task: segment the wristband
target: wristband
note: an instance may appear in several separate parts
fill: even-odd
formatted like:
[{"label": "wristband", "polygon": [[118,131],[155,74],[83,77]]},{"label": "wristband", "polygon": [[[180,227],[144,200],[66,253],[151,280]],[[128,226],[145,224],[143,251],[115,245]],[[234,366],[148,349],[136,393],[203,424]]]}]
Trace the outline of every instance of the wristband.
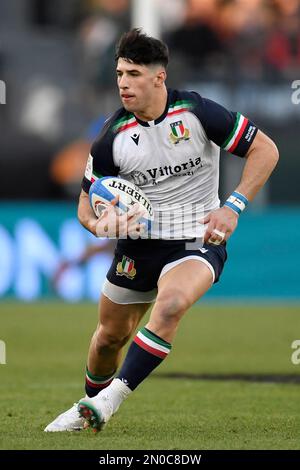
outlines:
[{"label": "wristband", "polygon": [[229,197],[224,204],[224,206],[227,206],[237,214],[240,215],[241,213],[245,208],[248,204],[248,199],[243,195],[235,191],[229,196]]}]

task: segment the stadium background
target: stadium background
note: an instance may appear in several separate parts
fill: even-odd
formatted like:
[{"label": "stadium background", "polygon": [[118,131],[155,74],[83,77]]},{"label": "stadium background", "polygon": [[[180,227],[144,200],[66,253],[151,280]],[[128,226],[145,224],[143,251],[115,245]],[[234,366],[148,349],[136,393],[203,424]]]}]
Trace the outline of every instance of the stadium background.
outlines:
[{"label": "stadium background", "polygon": [[[246,115],[273,138],[279,147],[281,159],[270,181],[240,219],[239,227],[229,243],[229,259],[221,281],[202,300],[202,317],[190,317],[190,326],[183,326],[178,341],[181,346],[175,360],[162,368],[162,374],[189,372],[193,375],[272,374],[277,377],[300,377],[297,366],[291,363],[291,342],[299,337],[300,259],[299,125],[300,120],[300,6],[297,0],[52,0],[2,0],[0,7],[0,79],[7,89],[0,101],[0,337],[7,345],[7,365],[0,368],[4,401],[18,396],[11,374],[22,374],[17,358],[25,356],[32,376],[41,365],[52,377],[46,388],[36,401],[52,397],[44,424],[56,411],[55,391],[58,383],[67,407],[70,401],[67,388],[62,392],[62,376],[53,370],[60,365],[80,395],[80,372],[84,366],[87,342],[95,321],[95,306],[80,302],[98,300],[100,286],[111,257],[111,246],[82,265],[75,264],[67,270],[54,286],[53,277],[63,260],[77,261],[87,245],[98,243],[76,221],[76,210],[81,178],[89,145],[104,120],[119,104],[115,83],[113,46],[120,34],[131,26],[143,26],[147,32],[161,36],[169,45],[171,56],[168,86],[192,89]],[[266,448],[298,448],[294,424],[299,414],[295,389],[286,387],[281,399],[290,403],[290,409],[278,419],[278,427],[285,428],[293,438],[266,440]],[[239,180],[243,160],[223,153],[221,160],[220,196],[223,202]],[[197,448],[204,444],[208,448],[246,448],[263,446],[264,439],[254,441],[245,436],[233,441],[217,440],[211,430],[211,441],[192,441]],[[8,438],[2,448],[44,448],[49,445],[33,439],[25,442],[14,433],[14,444]],[[60,348],[60,340],[73,350],[72,335],[81,343],[75,354],[77,365],[70,366],[70,356]],[[198,341],[193,335],[200,329],[204,333],[199,342],[207,360],[191,361]],[[266,410],[270,395],[266,394],[260,405]],[[52,351],[53,371],[48,363],[48,348]],[[40,334],[46,327],[48,334],[41,345]],[[226,435],[226,419],[222,422],[217,421]],[[175,445],[161,440],[157,447]],[[274,411],[280,401],[279,394],[274,401]],[[36,421],[37,436],[42,424]],[[261,426],[254,418],[254,430]],[[77,441],[78,449],[88,445]],[[28,384],[23,377],[21,381],[26,390]],[[8,397],[5,383],[11,384]],[[117,449],[121,441],[115,440],[113,444]],[[65,302],[80,303],[69,307]],[[173,430],[171,414],[168,425]],[[211,390],[207,390],[207,407]],[[64,447],[76,444],[70,440]],[[180,445],[190,445],[184,439]]]}]

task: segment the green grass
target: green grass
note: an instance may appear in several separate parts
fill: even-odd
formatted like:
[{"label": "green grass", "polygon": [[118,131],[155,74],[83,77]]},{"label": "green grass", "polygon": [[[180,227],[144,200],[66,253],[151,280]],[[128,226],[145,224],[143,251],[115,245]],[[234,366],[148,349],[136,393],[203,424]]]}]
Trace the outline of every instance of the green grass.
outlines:
[{"label": "green grass", "polygon": [[[299,449],[300,445],[300,384],[250,382],[239,380],[213,380],[218,373],[221,379],[234,374],[265,375],[300,374],[300,366],[291,364],[291,344],[294,339],[300,339],[300,313],[298,307],[212,306],[204,303],[190,311],[182,322],[170,357],[130,397],[102,433],[95,435],[90,431],[75,433],[44,433],[43,428],[58,414],[68,408],[83,395],[83,380],[88,344],[97,319],[96,306],[88,304],[68,305],[60,303],[25,305],[3,302],[0,306],[0,339],[5,341],[7,349],[7,365],[0,365],[0,449],[251,449]],[[170,373],[189,374],[187,378],[170,378]],[[206,374],[206,380],[198,380],[201,374]]]}]

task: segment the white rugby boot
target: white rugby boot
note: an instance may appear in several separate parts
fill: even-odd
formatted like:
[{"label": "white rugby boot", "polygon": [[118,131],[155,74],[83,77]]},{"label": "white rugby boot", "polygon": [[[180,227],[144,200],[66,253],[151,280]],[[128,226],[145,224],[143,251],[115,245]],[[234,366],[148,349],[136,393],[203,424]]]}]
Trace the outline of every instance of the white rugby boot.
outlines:
[{"label": "white rugby boot", "polygon": [[76,402],[70,409],[63,413],[59,415],[56,419],[46,426],[43,432],[52,432],[73,431],[79,431],[83,429],[85,420],[83,417],[81,417],[78,411],[78,405]]},{"label": "white rugby boot", "polygon": [[96,432],[101,431],[112,415],[116,413],[120,405],[128,396],[132,392],[126,384],[119,379],[114,379],[111,384],[92,398],[85,398],[79,401],[78,406],[78,411],[81,417],[86,420],[93,431]]}]

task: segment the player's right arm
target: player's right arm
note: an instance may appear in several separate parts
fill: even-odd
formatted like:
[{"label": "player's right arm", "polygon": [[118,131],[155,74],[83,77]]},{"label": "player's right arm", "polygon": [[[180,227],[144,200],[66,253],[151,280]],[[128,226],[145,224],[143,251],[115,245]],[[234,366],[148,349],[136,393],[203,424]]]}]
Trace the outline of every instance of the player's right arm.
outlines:
[{"label": "player's right arm", "polygon": [[78,209],[78,219],[83,226],[97,237],[106,238],[112,238],[125,237],[128,235],[138,237],[144,230],[144,225],[137,222],[139,218],[143,215],[144,209],[139,206],[139,204],[134,204],[126,214],[118,215],[115,206],[118,201],[118,196],[109,203],[106,209],[99,218],[96,217],[90,205],[88,195],[83,189],[80,195]]},{"label": "player's right arm", "polygon": [[78,218],[80,222],[85,228],[96,236],[101,236],[101,234],[97,234],[96,227],[99,220],[96,216],[89,202],[89,190],[92,183],[98,178],[104,176],[117,176],[119,169],[114,164],[112,151],[112,147],[114,136],[112,128],[113,117],[107,120],[98,138],[94,143],[88,158],[85,173],[82,182],[82,188],[79,199],[78,210]]},{"label": "player's right arm", "polygon": [[125,237],[129,234],[139,236],[144,229],[144,225],[136,222],[143,215],[143,211],[138,204],[134,205],[126,214],[119,215],[115,207],[118,201],[116,197],[108,206],[98,219],[89,203],[89,190],[92,183],[98,178],[106,176],[118,176],[119,169],[114,160],[113,151],[113,142],[116,135],[113,129],[115,119],[120,117],[120,111],[117,111],[106,123],[99,137],[93,145],[87,163],[85,173],[82,183],[82,189],[79,200],[78,211],[78,217],[80,222],[83,226],[97,237],[114,238]]},{"label": "player's right arm", "polygon": [[79,197],[78,212],[78,218],[81,224],[89,231],[96,236],[96,227],[98,220],[90,204],[89,199],[89,195],[82,189]]}]

